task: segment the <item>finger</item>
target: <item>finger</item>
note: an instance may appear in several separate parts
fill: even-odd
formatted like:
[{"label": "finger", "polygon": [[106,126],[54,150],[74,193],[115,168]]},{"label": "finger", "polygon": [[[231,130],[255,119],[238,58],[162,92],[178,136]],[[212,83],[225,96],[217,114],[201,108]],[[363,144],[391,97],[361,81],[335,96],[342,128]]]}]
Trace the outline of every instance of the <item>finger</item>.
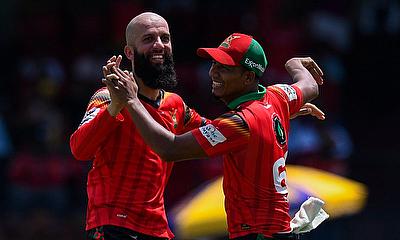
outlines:
[{"label": "finger", "polygon": [[120,79],[121,77],[121,79],[125,77],[121,74],[121,72],[119,68],[114,68],[116,67],[113,68],[114,74],[116,74]]},{"label": "finger", "polygon": [[316,117],[321,120],[324,120],[325,118],[325,114],[323,112],[315,113],[317,112],[312,112],[311,115]]},{"label": "finger", "polygon": [[311,115],[315,117],[320,120],[325,120],[325,115],[317,115],[312,113]]},{"label": "finger", "polygon": [[102,78],[102,83],[104,84],[109,88],[113,87],[114,84],[113,83],[111,80],[104,78]]},{"label": "finger", "polygon": [[125,72],[118,68],[117,70],[120,75],[124,78],[129,78],[129,72],[127,75]]},{"label": "finger", "polygon": [[103,75],[105,78],[108,73],[108,70],[106,66],[103,66],[102,69]]},{"label": "finger", "polygon": [[114,54],[107,62],[107,63],[112,62],[114,62],[116,57]]},{"label": "finger", "polygon": [[106,79],[111,80],[119,80],[120,78],[117,74],[113,73],[106,75]]},{"label": "finger", "polygon": [[116,66],[118,69],[122,60],[122,56],[121,55],[117,55],[119,56],[117,57],[115,63],[116,61]]},{"label": "finger", "polygon": [[114,62],[110,62],[106,64],[106,67],[111,70],[114,65],[115,67],[116,63]]},{"label": "finger", "polygon": [[311,66],[314,61],[311,57],[308,57],[300,59],[301,62],[303,66],[307,68],[307,69]]},{"label": "finger", "polygon": [[312,62],[312,66],[315,70],[316,68],[317,73],[321,76],[323,76],[324,75],[322,70],[321,69],[315,61]]},{"label": "finger", "polygon": [[309,108],[301,108],[298,113],[300,115],[306,115],[311,113],[311,109]]},{"label": "finger", "polygon": [[316,81],[318,85],[322,85],[323,83],[323,79],[316,69],[314,68],[310,69],[309,70],[309,71],[313,77],[315,81]]},{"label": "finger", "polygon": [[316,117],[321,120],[324,120],[325,118],[325,113],[317,107],[315,105],[311,105],[313,106],[310,106],[311,110],[312,110],[311,115]]}]

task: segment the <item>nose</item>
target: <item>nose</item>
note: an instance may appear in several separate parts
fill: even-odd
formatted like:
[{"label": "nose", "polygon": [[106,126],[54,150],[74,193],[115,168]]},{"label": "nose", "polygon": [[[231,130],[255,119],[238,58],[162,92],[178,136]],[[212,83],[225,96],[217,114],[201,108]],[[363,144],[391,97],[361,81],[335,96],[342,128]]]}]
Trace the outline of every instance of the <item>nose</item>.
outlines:
[{"label": "nose", "polygon": [[153,48],[156,49],[163,49],[164,47],[164,45],[160,37],[157,37],[153,45]]},{"label": "nose", "polygon": [[215,64],[212,64],[209,70],[209,74],[210,78],[212,78],[216,76],[217,72],[215,66]]}]

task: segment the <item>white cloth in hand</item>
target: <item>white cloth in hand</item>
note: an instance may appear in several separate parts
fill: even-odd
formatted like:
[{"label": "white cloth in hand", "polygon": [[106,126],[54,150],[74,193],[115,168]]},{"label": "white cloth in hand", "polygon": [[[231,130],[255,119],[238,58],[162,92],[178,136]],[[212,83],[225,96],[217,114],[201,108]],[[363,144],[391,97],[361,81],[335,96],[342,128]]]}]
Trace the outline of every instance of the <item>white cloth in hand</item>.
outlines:
[{"label": "white cloth in hand", "polygon": [[299,210],[295,215],[293,219],[291,220],[290,225],[292,229],[292,232],[297,234],[302,233],[308,232],[314,229],[321,223],[330,216],[321,208],[325,203],[320,199],[313,197],[311,197],[304,202],[303,202]]}]

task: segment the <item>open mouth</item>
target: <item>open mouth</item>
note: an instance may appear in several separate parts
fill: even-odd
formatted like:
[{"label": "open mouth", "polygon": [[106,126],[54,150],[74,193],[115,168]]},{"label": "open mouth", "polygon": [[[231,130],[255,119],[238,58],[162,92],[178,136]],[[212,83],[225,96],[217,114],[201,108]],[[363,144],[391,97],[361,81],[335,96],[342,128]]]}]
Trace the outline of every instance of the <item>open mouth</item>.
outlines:
[{"label": "open mouth", "polygon": [[152,55],[150,59],[152,63],[156,63],[157,64],[162,63],[164,62],[164,58],[163,54],[156,54]]},{"label": "open mouth", "polygon": [[224,83],[213,81],[212,82],[212,87],[214,88],[221,87],[223,84]]}]

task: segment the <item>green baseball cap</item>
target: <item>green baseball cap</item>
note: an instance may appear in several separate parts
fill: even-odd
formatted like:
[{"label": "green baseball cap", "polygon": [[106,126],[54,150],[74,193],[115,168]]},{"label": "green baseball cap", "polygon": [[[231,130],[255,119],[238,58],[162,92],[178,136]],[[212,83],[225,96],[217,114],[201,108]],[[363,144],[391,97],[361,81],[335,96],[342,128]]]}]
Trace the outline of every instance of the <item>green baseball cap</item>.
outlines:
[{"label": "green baseball cap", "polygon": [[251,36],[245,34],[237,33],[233,33],[222,42],[218,48],[197,48],[197,55],[204,58],[210,58],[224,65],[233,66],[242,66],[249,70],[254,72],[258,77],[262,76],[268,63],[263,49],[259,43]]}]

